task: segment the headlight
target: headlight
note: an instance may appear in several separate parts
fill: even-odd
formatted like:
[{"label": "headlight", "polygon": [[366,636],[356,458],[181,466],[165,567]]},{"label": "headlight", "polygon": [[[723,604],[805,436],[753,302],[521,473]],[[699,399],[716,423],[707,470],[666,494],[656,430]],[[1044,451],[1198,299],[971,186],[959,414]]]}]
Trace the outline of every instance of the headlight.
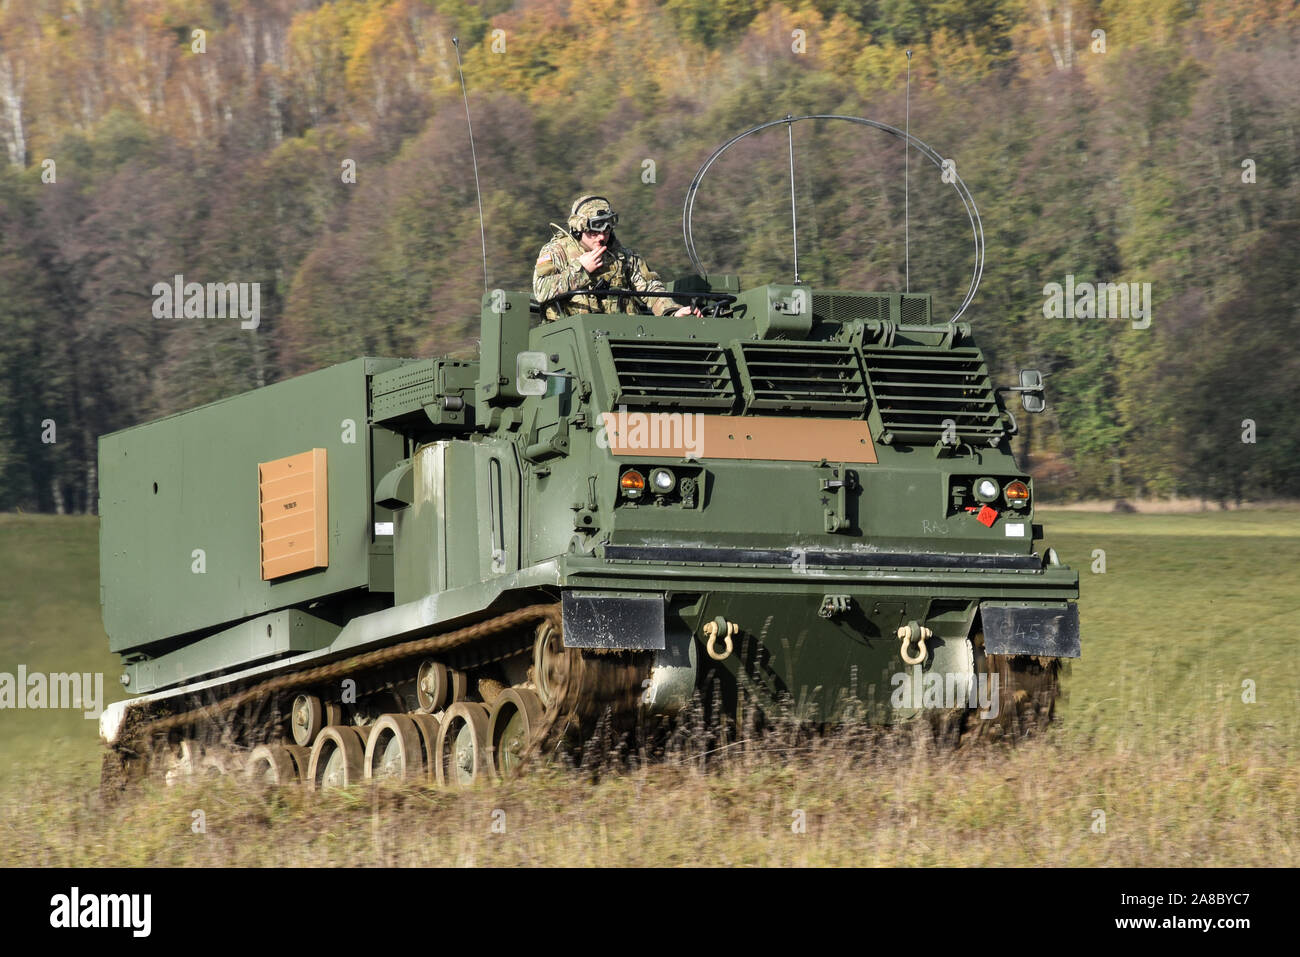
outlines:
[{"label": "headlight", "polygon": [[665,494],[672,492],[677,485],[677,481],[673,472],[666,468],[656,468],[650,474],[650,483],[654,493]]},{"label": "headlight", "polygon": [[1000,494],[1000,488],[997,482],[990,478],[981,478],[976,481],[974,488],[974,493],[977,500],[984,503],[991,503],[997,501]]}]

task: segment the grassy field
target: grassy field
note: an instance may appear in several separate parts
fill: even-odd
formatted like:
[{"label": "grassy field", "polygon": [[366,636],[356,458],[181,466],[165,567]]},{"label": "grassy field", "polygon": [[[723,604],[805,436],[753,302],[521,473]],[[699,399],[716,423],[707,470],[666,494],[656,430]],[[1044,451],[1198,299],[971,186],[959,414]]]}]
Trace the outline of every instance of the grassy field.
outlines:
[{"label": "grassy field", "polygon": [[[1082,574],[1083,658],[1072,665],[1058,722],[1046,737],[1019,745],[936,752],[924,737],[904,731],[870,748],[848,735],[809,744],[772,739],[763,747],[714,755],[706,771],[698,754],[598,780],[546,769],[514,783],[453,793],[418,787],[360,788],[319,797],[290,791],[258,796],[228,785],[145,790],[115,807],[98,806],[95,725],[72,712],[0,712],[0,865],[493,865],[560,864],[1297,866],[1300,705],[1300,510],[1282,509],[1182,515],[1119,515],[1054,511],[1044,514],[1050,543]],[[110,698],[119,688],[98,618],[94,519],[0,516],[0,670],[103,670]]]},{"label": "grassy field", "polygon": [[[14,675],[21,664],[30,672],[102,672],[105,703],[125,697],[118,679],[121,673],[117,657],[108,651],[108,641],[100,619],[98,568],[98,519],[90,517],[0,514],[0,672]],[[97,745],[97,721],[85,719],[83,711],[63,710],[0,710],[0,764],[6,784],[14,778],[13,769],[39,764],[63,766],[94,764]]]}]

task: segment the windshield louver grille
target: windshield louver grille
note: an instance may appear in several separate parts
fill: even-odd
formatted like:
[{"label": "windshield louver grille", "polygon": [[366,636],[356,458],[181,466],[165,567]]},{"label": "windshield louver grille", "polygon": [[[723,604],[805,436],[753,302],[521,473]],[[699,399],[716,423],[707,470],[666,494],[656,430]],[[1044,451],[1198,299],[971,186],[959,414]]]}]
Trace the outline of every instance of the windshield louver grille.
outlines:
[{"label": "windshield louver grille", "polygon": [[851,346],[836,344],[814,344],[790,342],[740,341],[736,346],[747,412],[763,411],[837,413],[861,416],[868,407],[868,393],[857,354]]},{"label": "windshield louver grille", "polygon": [[726,349],[719,344],[658,340],[609,338],[607,343],[613,363],[614,381],[611,391],[611,408],[623,405],[630,407],[660,406],[732,410],[737,401],[737,392]]},{"label": "windshield louver grille", "polygon": [[931,323],[930,297],[926,295],[913,295],[903,294],[900,301],[900,322],[905,325],[927,325]]},{"label": "windshield louver grille", "polygon": [[860,320],[888,321],[890,317],[890,300],[887,294],[813,293],[813,312],[816,317],[824,321],[846,322]]},{"label": "windshield louver grille", "polygon": [[812,299],[813,314],[820,321],[846,323],[856,321],[896,321],[903,325],[933,325],[932,302],[930,294],[908,293],[860,293],[829,290],[814,293]]},{"label": "windshield louver grille", "polygon": [[873,398],[881,420],[881,438],[887,434],[897,441],[933,443],[941,439],[951,423],[959,440],[986,444],[989,439],[1003,434],[1005,430],[985,365],[978,351],[973,349],[893,349],[863,349]]}]

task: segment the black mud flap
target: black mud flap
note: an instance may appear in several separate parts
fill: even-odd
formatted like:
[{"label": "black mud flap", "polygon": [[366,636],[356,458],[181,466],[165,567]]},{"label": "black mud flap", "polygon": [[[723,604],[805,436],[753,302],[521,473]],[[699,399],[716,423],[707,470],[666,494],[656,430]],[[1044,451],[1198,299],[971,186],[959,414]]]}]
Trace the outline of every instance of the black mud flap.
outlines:
[{"label": "black mud flap", "polygon": [[564,647],[628,650],[663,650],[665,646],[665,604],[663,596],[621,592],[565,590],[562,595],[563,641]]},{"label": "black mud flap", "polygon": [[985,602],[980,605],[986,653],[1002,655],[1030,655],[1046,657],[1077,658],[1081,656],[1078,610],[1075,603],[1043,605]]}]

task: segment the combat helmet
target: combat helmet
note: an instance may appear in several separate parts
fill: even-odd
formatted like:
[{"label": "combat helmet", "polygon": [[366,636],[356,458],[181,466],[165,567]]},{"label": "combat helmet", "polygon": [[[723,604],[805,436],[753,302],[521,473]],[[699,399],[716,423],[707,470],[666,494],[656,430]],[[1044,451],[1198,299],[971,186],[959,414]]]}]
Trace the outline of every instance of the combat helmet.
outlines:
[{"label": "combat helmet", "polygon": [[593,230],[600,231],[606,229],[612,230],[618,223],[618,214],[612,210],[610,202],[606,197],[598,195],[585,195],[580,197],[573,203],[568,221],[569,232],[575,238],[579,238],[584,230]]}]

